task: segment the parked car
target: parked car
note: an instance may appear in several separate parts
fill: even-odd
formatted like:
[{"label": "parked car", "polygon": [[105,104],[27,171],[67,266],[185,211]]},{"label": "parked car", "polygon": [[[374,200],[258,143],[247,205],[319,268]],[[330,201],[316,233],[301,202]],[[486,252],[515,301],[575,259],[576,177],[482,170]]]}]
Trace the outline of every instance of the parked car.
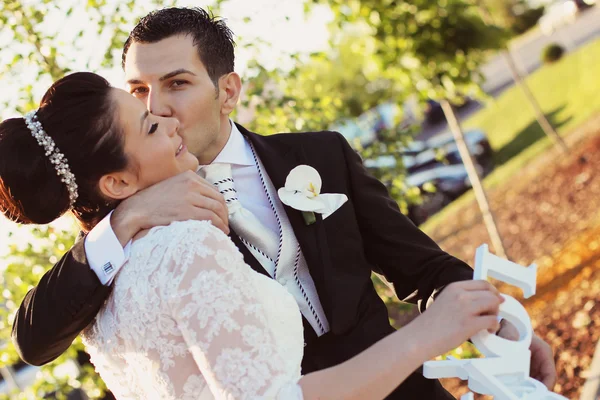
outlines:
[{"label": "parked car", "polygon": [[[420,224],[451,201],[470,188],[470,183],[452,134],[449,130],[426,140],[416,140],[397,153],[364,160],[365,168],[373,170],[394,167],[399,159],[407,169],[409,185],[422,189],[427,182],[431,182],[436,188],[435,194],[422,190],[424,199],[421,204],[410,207],[409,216],[416,224]],[[381,130],[401,127],[422,123],[418,119],[418,113],[414,112],[418,103],[414,100],[404,103],[402,117],[397,127],[400,108],[395,103],[384,103],[364,113],[359,118],[345,120],[333,125],[330,129],[341,133],[351,145],[368,146],[377,142]],[[487,175],[493,168],[493,152],[486,135],[481,129],[467,129],[465,133],[465,140],[482,176]]]},{"label": "parked car", "polygon": [[7,395],[14,391],[28,386],[34,382],[39,368],[25,364],[24,362],[19,362],[17,364],[3,368],[0,372],[0,394],[4,394]]},{"label": "parked car", "polygon": [[[426,102],[424,112],[424,119],[427,124],[434,125],[443,122],[446,118],[440,103],[429,98]],[[455,105],[455,109],[460,109],[470,104],[473,100],[469,97],[465,97],[462,103]]]},{"label": "parked car", "polygon": [[561,0],[547,6],[544,14],[539,21],[540,30],[545,35],[550,35],[561,27],[572,23],[576,21],[578,13],[584,6],[583,1],[579,2],[574,0]]},{"label": "parked car", "polygon": [[[398,159],[401,159],[408,172],[406,181],[409,186],[421,189],[423,200],[420,204],[410,206],[408,216],[415,224],[419,225],[469,189],[471,184],[451,132],[446,132],[435,136],[425,141],[414,141],[397,155],[387,155],[364,161],[365,167],[370,170],[395,167]],[[480,176],[485,176],[493,170],[493,151],[484,132],[478,128],[465,131],[465,141],[476,163],[476,167]],[[431,184],[436,188],[433,193],[423,190],[427,183]],[[441,160],[439,155],[443,155]]]},{"label": "parked car", "polygon": [[[33,384],[38,377],[40,367],[32,366],[27,364],[20,360],[18,363],[0,368],[0,398],[3,395],[9,395],[27,388]],[[75,378],[79,375],[79,367],[77,363],[72,360],[69,360],[57,366],[53,371],[57,379],[63,379],[67,377]],[[70,400],[87,400],[88,396],[79,388],[73,388],[66,397]],[[57,398],[57,394],[53,392],[48,392],[39,397],[46,399],[53,399]],[[101,400],[115,400],[114,396],[109,392]],[[88,355],[82,352],[83,357]]]},{"label": "parked car", "polygon": [[[471,184],[465,167],[461,164],[455,165],[441,165],[434,168],[415,173],[408,176],[406,181],[409,186],[421,188],[422,203],[409,206],[408,216],[415,225],[420,225],[455,199],[471,188]],[[432,184],[435,188],[435,192],[430,192],[423,190],[426,183]]]},{"label": "parked car", "polygon": [[[403,163],[410,173],[413,173],[438,166],[441,164],[450,164],[448,165],[462,164],[462,160],[451,132],[447,131],[424,141],[414,141],[406,149],[401,152]],[[470,129],[465,131],[465,141],[469,149],[477,164],[481,166],[484,174],[489,173],[493,168],[493,151],[486,135],[481,129]]]},{"label": "parked car", "polygon": [[[462,164],[462,160],[451,132],[445,132],[426,140],[417,140],[412,142],[396,155],[388,155],[382,156],[375,160],[366,160],[364,165],[370,168],[376,168],[391,167],[395,165],[397,158],[401,158],[404,165],[410,174],[444,165]],[[493,159],[493,151],[485,133],[479,129],[470,129],[465,132],[465,141],[472,155],[475,159],[476,163],[482,167],[485,174],[489,173],[493,168],[494,164]]]},{"label": "parked car", "polygon": [[424,112],[425,121],[429,124],[436,124],[441,122],[445,120],[445,116],[442,108],[440,103],[430,99],[426,101]]},{"label": "parked car", "polygon": [[383,103],[361,114],[358,118],[342,120],[329,127],[330,130],[340,132],[353,147],[356,141],[362,146],[367,146],[378,140],[381,131],[396,128],[402,129],[419,123],[416,115],[414,111],[414,105],[409,101],[403,105],[402,109],[396,104],[391,102]]},{"label": "parked car", "polygon": [[574,0],[579,10],[582,11],[594,6],[597,2],[597,0]]},{"label": "parked car", "polygon": [[[465,130],[464,135],[465,142],[476,162],[482,169],[482,173],[486,175],[493,170],[494,165],[493,154],[493,150],[484,131],[480,129],[475,128]],[[446,131],[431,138],[425,142],[427,147],[433,149],[440,151],[444,154],[444,161],[450,164],[463,164],[453,135],[450,131]]]}]

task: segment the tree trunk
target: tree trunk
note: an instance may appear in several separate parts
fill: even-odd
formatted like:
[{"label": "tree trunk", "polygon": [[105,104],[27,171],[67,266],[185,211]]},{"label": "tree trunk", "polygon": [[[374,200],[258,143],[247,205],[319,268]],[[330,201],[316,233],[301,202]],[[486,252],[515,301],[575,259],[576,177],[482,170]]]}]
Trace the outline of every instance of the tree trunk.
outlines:
[{"label": "tree trunk", "polygon": [[486,194],[476,169],[475,164],[465,141],[462,129],[451,104],[446,100],[442,100],[440,103],[456,142],[458,150],[468,175],[487,230],[492,244],[496,254],[501,257],[507,258],[506,252],[492,213]]},{"label": "tree trunk", "polygon": [[509,67],[514,81],[522,91],[526,97],[535,114],[537,121],[546,135],[557,144],[564,153],[568,153],[568,147],[565,142],[556,131],[546,117],[533,94],[524,80],[519,71],[510,52],[508,48],[502,52],[502,55]]},{"label": "tree trunk", "polygon": [[[509,48],[507,44],[506,49],[501,53],[507,64],[511,72],[514,82],[522,91],[533,110],[538,123],[546,135],[557,144],[564,153],[568,153],[568,147],[564,141],[559,135],[546,117],[534,96],[517,67]],[[485,3],[485,0],[478,0],[479,9],[481,10],[484,23],[489,26],[495,25],[494,17]]]},{"label": "tree trunk", "polygon": [[0,367],[0,375],[3,377],[7,384],[9,391],[14,390],[19,390],[23,389],[19,386],[15,376],[14,371],[11,367],[7,366],[8,367]]}]

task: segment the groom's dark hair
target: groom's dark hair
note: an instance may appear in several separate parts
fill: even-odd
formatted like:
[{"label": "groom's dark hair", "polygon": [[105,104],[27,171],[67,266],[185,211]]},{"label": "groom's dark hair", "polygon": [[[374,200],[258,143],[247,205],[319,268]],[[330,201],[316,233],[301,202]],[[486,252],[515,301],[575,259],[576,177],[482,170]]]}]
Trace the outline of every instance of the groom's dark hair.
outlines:
[{"label": "groom's dark hair", "polygon": [[234,47],[233,32],[226,26],[225,22],[199,7],[189,8],[179,8],[175,7],[153,11],[141,19],[131,32],[124,45],[122,56],[122,67],[125,68],[126,57],[130,46],[133,42],[146,43],[154,43],[176,35],[188,35],[192,37],[200,58],[214,84],[218,87],[218,78],[234,70]]}]

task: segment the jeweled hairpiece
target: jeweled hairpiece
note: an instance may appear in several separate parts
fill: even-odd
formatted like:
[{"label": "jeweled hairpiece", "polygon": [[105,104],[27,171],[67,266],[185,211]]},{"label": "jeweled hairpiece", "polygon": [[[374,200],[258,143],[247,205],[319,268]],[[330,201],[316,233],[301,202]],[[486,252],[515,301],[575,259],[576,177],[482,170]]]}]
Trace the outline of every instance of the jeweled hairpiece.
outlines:
[{"label": "jeweled hairpiece", "polygon": [[54,166],[58,175],[63,183],[65,183],[69,192],[70,206],[71,208],[78,197],[78,187],[75,181],[75,177],[70,170],[66,157],[60,152],[52,138],[45,132],[41,124],[37,119],[36,111],[31,111],[25,115],[24,119],[33,136],[37,140],[38,144],[44,148],[45,154],[50,160]]}]

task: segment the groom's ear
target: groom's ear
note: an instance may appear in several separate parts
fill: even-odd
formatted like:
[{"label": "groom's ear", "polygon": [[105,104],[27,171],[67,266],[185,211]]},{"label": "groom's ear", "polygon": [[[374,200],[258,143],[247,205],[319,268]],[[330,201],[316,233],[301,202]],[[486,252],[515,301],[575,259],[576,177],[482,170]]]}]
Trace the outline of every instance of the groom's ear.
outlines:
[{"label": "groom's ear", "polygon": [[234,111],[241,93],[241,78],[237,73],[232,72],[222,76],[219,80],[219,92],[221,104],[221,113],[227,115]]},{"label": "groom's ear", "polygon": [[121,172],[107,174],[101,177],[99,183],[99,189],[105,197],[118,200],[122,200],[133,195],[138,191],[137,180],[132,173],[123,171]]}]

